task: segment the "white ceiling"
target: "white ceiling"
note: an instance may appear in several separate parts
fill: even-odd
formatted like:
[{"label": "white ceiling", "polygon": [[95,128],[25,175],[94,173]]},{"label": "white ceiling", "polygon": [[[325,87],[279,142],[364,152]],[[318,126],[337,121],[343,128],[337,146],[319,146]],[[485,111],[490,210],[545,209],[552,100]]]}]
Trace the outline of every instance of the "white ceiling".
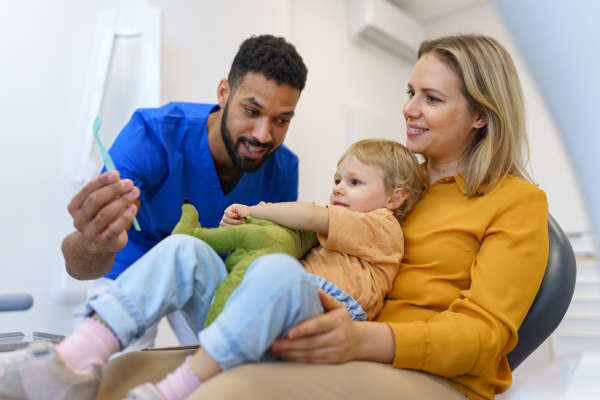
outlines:
[{"label": "white ceiling", "polygon": [[468,9],[486,3],[486,0],[387,0],[397,6],[420,22],[428,22],[452,13]]}]

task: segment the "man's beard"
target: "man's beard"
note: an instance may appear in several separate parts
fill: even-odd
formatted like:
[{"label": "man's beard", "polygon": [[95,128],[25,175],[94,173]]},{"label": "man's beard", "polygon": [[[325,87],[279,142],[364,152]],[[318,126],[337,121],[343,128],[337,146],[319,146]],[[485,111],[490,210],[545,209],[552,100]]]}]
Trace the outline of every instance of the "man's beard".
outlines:
[{"label": "man's beard", "polygon": [[[235,169],[241,172],[252,173],[258,171],[262,166],[274,153],[276,149],[272,143],[262,143],[254,139],[249,139],[241,137],[234,141],[227,125],[227,119],[229,102],[227,102],[224,109],[221,124],[221,132],[222,138],[229,156]],[[262,157],[255,159],[246,156],[239,151],[240,146],[244,146],[244,143],[248,143],[250,146],[267,149],[267,151]]]}]

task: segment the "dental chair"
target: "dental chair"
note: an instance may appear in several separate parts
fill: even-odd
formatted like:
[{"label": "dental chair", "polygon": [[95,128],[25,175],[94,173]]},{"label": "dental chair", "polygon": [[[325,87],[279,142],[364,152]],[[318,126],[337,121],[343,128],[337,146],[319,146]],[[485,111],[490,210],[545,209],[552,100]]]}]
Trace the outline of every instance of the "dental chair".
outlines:
[{"label": "dental chair", "polygon": [[[538,293],[527,315],[518,332],[519,337],[517,346],[506,356],[512,372],[551,335],[562,320],[571,301],[575,287],[576,271],[576,262],[573,250],[567,237],[555,220],[549,214],[548,221],[549,245],[549,255],[547,267]],[[180,365],[188,355],[195,353],[197,346],[185,347],[155,351],[145,351],[128,353],[112,360],[105,366],[103,380],[96,400],[122,400],[129,389],[146,382],[157,382]]]},{"label": "dental chair", "polygon": [[575,288],[576,274],[576,264],[575,255],[567,237],[553,217],[549,214],[548,221],[549,245],[549,257],[542,283],[534,301],[526,317],[518,331],[518,342],[516,346],[506,357],[512,372],[534,351],[543,343],[558,326],[563,318],[571,302]]},{"label": "dental chair", "polygon": [[[0,312],[25,311],[31,308],[33,304],[33,298],[30,294],[25,293],[0,295]],[[22,342],[26,335],[21,332],[0,332],[0,352],[8,351],[12,351],[18,348],[26,346],[26,342]]]},{"label": "dental chair", "polygon": [[0,312],[17,311],[24,311],[29,309],[33,304],[33,297],[29,294],[11,294],[9,295],[0,295]]}]

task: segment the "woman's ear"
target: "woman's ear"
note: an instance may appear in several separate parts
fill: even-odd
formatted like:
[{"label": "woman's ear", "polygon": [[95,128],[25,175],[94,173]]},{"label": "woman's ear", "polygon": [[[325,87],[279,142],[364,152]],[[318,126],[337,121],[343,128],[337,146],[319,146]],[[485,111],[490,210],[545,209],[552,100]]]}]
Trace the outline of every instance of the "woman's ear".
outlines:
[{"label": "woman's ear", "polygon": [[477,129],[480,129],[486,126],[489,122],[487,114],[482,110],[481,110],[479,111],[478,111],[476,119],[474,121],[473,127]]},{"label": "woman's ear", "polygon": [[396,209],[401,206],[404,201],[405,200],[407,195],[405,190],[402,188],[397,188],[396,187],[390,196],[386,205],[386,208],[392,210]]}]

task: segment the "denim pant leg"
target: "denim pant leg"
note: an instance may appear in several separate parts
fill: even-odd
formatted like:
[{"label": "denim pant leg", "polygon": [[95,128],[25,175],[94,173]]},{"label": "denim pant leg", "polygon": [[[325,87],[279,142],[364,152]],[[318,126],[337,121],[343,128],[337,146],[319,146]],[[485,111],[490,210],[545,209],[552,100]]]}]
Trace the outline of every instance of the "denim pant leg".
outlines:
[{"label": "denim pant leg", "polygon": [[215,291],[227,275],[223,261],[213,249],[202,241],[191,236],[179,234],[170,236],[159,243],[118,277],[113,285],[105,292],[87,303],[85,314],[89,315],[94,311],[103,319],[114,332],[124,347],[145,333],[146,329],[156,323],[164,316],[179,309],[196,335],[202,328]]},{"label": "denim pant leg", "polygon": [[213,323],[199,334],[200,343],[204,349],[220,366],[224,370],[239,364],[271,359],[265,355],[275,339],[286,335],[289,328],[304,320],[321,314],[323,310],[316,290],[307,273],[299,261],[289,255],[281,254],[273,254],[260,257],[249,267],[242,282],[229,298],[222,312]]}]

